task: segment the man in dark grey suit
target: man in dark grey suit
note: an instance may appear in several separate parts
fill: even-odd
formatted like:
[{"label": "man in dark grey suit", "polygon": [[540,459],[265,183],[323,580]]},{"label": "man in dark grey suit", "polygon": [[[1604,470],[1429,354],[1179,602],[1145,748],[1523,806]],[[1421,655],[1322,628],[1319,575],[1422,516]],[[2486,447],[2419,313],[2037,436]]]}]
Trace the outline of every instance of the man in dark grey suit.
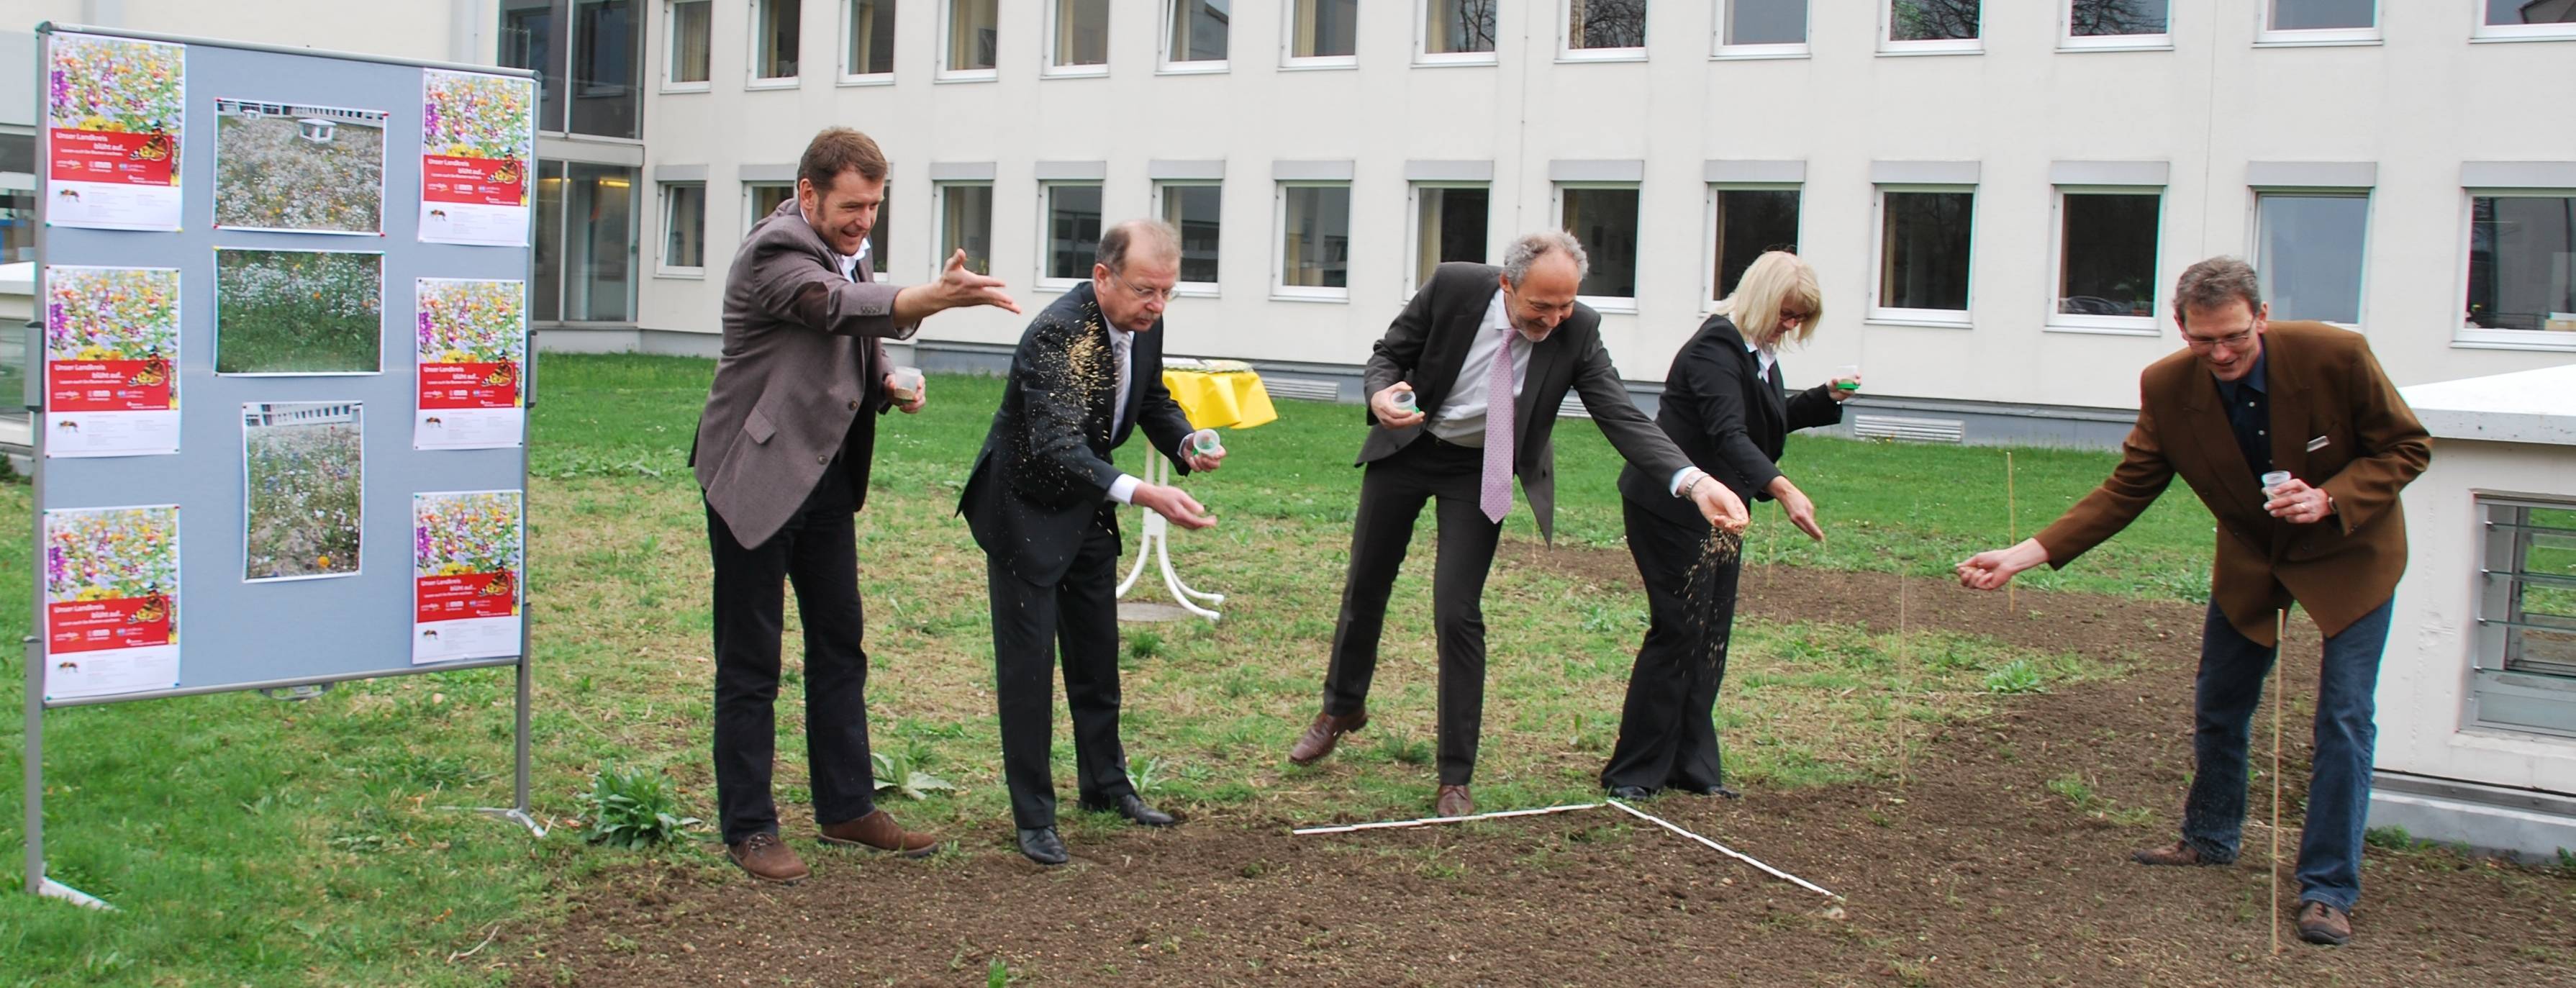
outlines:
[{"label": "man in dark grey suit", "polygon": [[1185,446],[1193,428],[1161,382],[1161,316],[1179,276],[1179,234],[1165,223],[1138,220],[1117,224],[1102,235],[1091,280],[1073,288],[1033,319],[1017,347],[1001,401],[958,507],[987,558],[1004,772],[1022,853],[1043,865],[1063,864],[1069,857],[1055,829],[1056,802],[1050,770],[1052,687],[1058,644],[1074,733],[1079,799],[1085,809],[1113,811],[1139,825],[1171,826],[1176,819],[1144,803],[1130,782],[1118,731],[1119,685],[1115,566],[1122,546],[1116,508],[1132,502],[1189,529],[1211,527],[1200,505],[1177,487],[1143,483],[1117,468],[1111,456],[1138,427],[1181,473],[1217,470],[1224,452],[1200,453]]},{"label": "man in dark grey suit", "polygon": [[1436,498],[1439,537],[1433,591],[1439,663],[1436,813],[1459,817],[1474,812],[1469,790],[1480,731],[1486,656],[1480,599],[1511,499],[1511,480],[1517,475],[1544,537],[1552,538],[1553,481],[1552,428],[1567,390],[1575,390],[1611,444],[1636,468],[1667,481],[1675,496],[1688,498],[1714,526],[1738,532],[1747,524],[1746,507],[1721,484],[1709,481],[1632,402],[1601,340],[1598,313],[1576,299],[1589,262],[1581,245],[1569,234],[1553,231],[1524,235],[1511,246],[1501,268],[1471,263],[1441,264],[1377,343],[1365,369],[1371,430],[1357,460],[1364,474],[1343,597],[1325,683],[1323,709],[1288,753],[1294,764],[1309,764],[1331,753],[1340,736],[1367,724],[1365,704],[1391,588],[1423,504]]},{"label": "man in dark grey suit", "polygon": [[937,283],[899,288],[873,282],[866,241],[884,195],[887,164],[874,141],[856,131],[836,126],[816,135],[800,161],[797,197],[758,222],[741,245],[727,276],[723,315],[723,348],[690,458],[705,498],[713,563],[713,631],[716,673],[713,742],[720,823],[730,858],[757,879],[793,883],[808,869],[779,839],[770,786],[783,619],[783,583],[793,581],[803,622],[809,758],[815,817],[824,842],[927,855],[935,841],[906,832],[874,804],[864,696],[866,668],[853,519],[867,488],[876,416],[891,406],[916,413],[927,400],[921,389],[899,395],[889,374],[883,339],[908,338],[923,318],[948,308],[986,304],[1018,311],[999,280],[965,271],[962,252],[949,259]]}]

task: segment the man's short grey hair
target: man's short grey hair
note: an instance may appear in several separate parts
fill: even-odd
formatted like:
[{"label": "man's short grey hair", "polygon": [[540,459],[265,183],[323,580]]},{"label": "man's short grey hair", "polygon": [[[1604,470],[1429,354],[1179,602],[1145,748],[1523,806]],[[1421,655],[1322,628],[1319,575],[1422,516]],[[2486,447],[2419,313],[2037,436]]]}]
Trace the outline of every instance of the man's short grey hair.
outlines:
[{"label": "man's short grey hair", "polygon": [[1114,272],[1123,272],[1130,253],[1139,250],[1154,258],[1177,259],[1181,251],[1179,234],[1176,228],[1163,220],[1135,219],[1118,223],[1104,232],[1099,242],[1096,257],[1098,263]]},{"label": "man's short grey hair", "polygon": [[1588,255],[1578,239],[1571,234],[1560,230],[1550,230],[1526,234],[1516,239],[1506,250],[1502,266],[1504,276],[1516,290],[1521,287],[1531,266],[1542,257],[1560,253],[1570,258],[1576,267],[1578,282],[1588,275]]},{"label": "man's short grey hair", "polygon": [[2232,256],[2220,256],[2197,262],[2186,269],[2178,279],[2173,300],[2173,314],[2179,326],[2191,310],[2222,309],[2239,300],[2243,301],[2251,312],[2260,313],[2262,305],[2260,283],[2255,269],[2243,259]]}]

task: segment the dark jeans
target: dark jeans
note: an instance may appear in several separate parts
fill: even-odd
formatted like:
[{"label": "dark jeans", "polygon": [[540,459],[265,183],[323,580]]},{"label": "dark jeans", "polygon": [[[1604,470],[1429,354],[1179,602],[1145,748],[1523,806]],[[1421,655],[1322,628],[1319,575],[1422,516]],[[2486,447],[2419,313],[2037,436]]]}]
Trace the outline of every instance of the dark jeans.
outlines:
[{"label": "dark jeans", "polygon": [[1704,791],[1722,785],[1721,749],[1712,721],[1713,705],[1724,675],[1741,563],[1739,555],[1700,571],[1709,524],[1684,527],[1623,498],[1626,538],[1646,590],[1651,621],[1637,655],[1627,690],[1618,740],[1599,779],[1605,788],[1632,786],[1654,791],[1670,786]]},{"label": "dark jeans", "polygon": [[[2314,727],[2314,759],[2297,869],[2302,901],[2320,901],[2348,912],[2358,901],[2363,834],[2369,798],[2375,736],[2375,686],[2392,610],[2386,603],[2324,642]],[[2251,725],[2277,650],[2257,645],[2237,631],[2213,603],[2208,612],[2195,697],[2195,777],[2186,802],[2183,839],[2210,860],[2228,862],[2237,859],[2245,810]]]},{"label": "dark jeans", "polygon": [[1016,827],[1032,830],[1056,825],[1056,802],[1051,771],[1053,679],[1060,648],[1067,703],[1073,724],[1079,798],[1097,805],[1133,793],[1119,732],[1120,690],[1116,614],[1117,560],[1122,547],[1105,522],[1096,519],[1085,531],[1070,568],[1055,585],[1038,585],[1013,574],[999,558],[988,555],[988,574],[1004,772]]},{"label": "dark jeans", "polygon": [[722,838],[730,844],[778,827],[771,789],[775,742],[774,704],[780,684],[784,583],[793,581],[803,628],[807,746],[814,812],[818,824],[838,823],[867,815],[875,809],[865,701],[867,662],[862,646],[864,626],[856,568],[853,507],[857,495],[837,461],[781,531],[758,547],[740,546],[723,520],[710,507],[707,521],[713,558],[713,632],[715,659],[714,763]]},{"label": "dark jeans", "polygon": [[1433,576],[1434,619],[1438,656],[1438,777],[1441,784],[1467,785],[1471,780],[1480,737],[1486,658],[1481,598],[1502,527],[1484,516],[1479,503],[1483,451],[1451,445],[1425,435],[1395,454],[1365,467],[1346,580],[1324,691],[1324,712],[1340,716],[1363,709],[1375,668],[1388,600],[1424,503],[1437,498],[1438,539]]}]

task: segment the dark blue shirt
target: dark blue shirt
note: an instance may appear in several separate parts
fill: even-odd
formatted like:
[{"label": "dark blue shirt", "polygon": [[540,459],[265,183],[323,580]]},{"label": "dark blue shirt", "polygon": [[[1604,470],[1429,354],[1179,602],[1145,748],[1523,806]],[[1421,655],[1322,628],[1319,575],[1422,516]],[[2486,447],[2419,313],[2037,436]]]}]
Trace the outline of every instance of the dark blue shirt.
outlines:
[{"label": "dark blue shirt", "polygon": [[2236,381],[2218,381],[2217,385],[2237,444],[2251,472],[2258,477],[2273,470],[2271,453],[2272,445],[2268,436],[2269,422],[2266,374],[2268,352],[2259,354],[2247,375]]}]

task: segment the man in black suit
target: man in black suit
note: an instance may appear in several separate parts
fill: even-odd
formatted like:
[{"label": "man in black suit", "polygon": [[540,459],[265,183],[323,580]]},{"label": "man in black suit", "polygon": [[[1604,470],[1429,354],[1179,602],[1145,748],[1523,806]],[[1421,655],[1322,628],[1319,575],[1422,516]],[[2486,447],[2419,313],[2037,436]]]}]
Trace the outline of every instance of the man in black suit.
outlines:
[{"label": "man in black suit", "polygon": [[1567,390],[1575,390],[1607,438],[1631,464],[1666,482],[1713,524],[1736,532],[1746,524],[1746,508],[1724,485],[1709,481],[1632,402],[1600,337],[1598,313],[1576,299],[1588,266],[1584,249],[1570,234],[1551,231],[1522,236],[1508,249],[1502,268],[1470,263],[1441,264],[1376,344],[1365,371],[1372,425],[1356,464],[1365,468],[1345,586],[1320,712],[1289,752],[1291,762],[1308,765],[1330,754],[1341,735],[1366,725],[1365,702],[1391,588],[1424,502],[1438,500],[1439,546],[1434,566],[1434,604],[1439,660],[1437,813],[1457,817],[1474,812],[1469,790],[1480,730],[1486,656],[1480,599],[1511,499],[1511,479],[1518,476],[1543,536],[1552,538],[1553,479],[1552,428]]},{"label": "man in black suit", "polygon": [[1212,526],[1202,507],[1177,487],[1141,483],[1115,466],[1111,455],[1139,425],[1182,474],[1218,469],[1224,455],[1185,452],[1193,428],[1161,383],[1161,318],[1178,278],[1179,237],[1168,224],[1135,219],[1104,232],[1090,281],[1067,292],[1033,319],[1018,345],[1003,396],[958,508],[987,557],[1004,767],[1021,851],[1042,865],[1063,864],[1069,857],[1055,829],[1055,798],[1050,768],[1052,674],[1060,641],[1067,700],[1074,726],[1079,796],[1084,809],[1113,810],[1139,825],[1170,826],[1176,819],[1143,803],[1129,781],[1119,735],[1115,564],[1122,547],[1116,511],[1119,504],[1141,505],[1188,529]]}]

